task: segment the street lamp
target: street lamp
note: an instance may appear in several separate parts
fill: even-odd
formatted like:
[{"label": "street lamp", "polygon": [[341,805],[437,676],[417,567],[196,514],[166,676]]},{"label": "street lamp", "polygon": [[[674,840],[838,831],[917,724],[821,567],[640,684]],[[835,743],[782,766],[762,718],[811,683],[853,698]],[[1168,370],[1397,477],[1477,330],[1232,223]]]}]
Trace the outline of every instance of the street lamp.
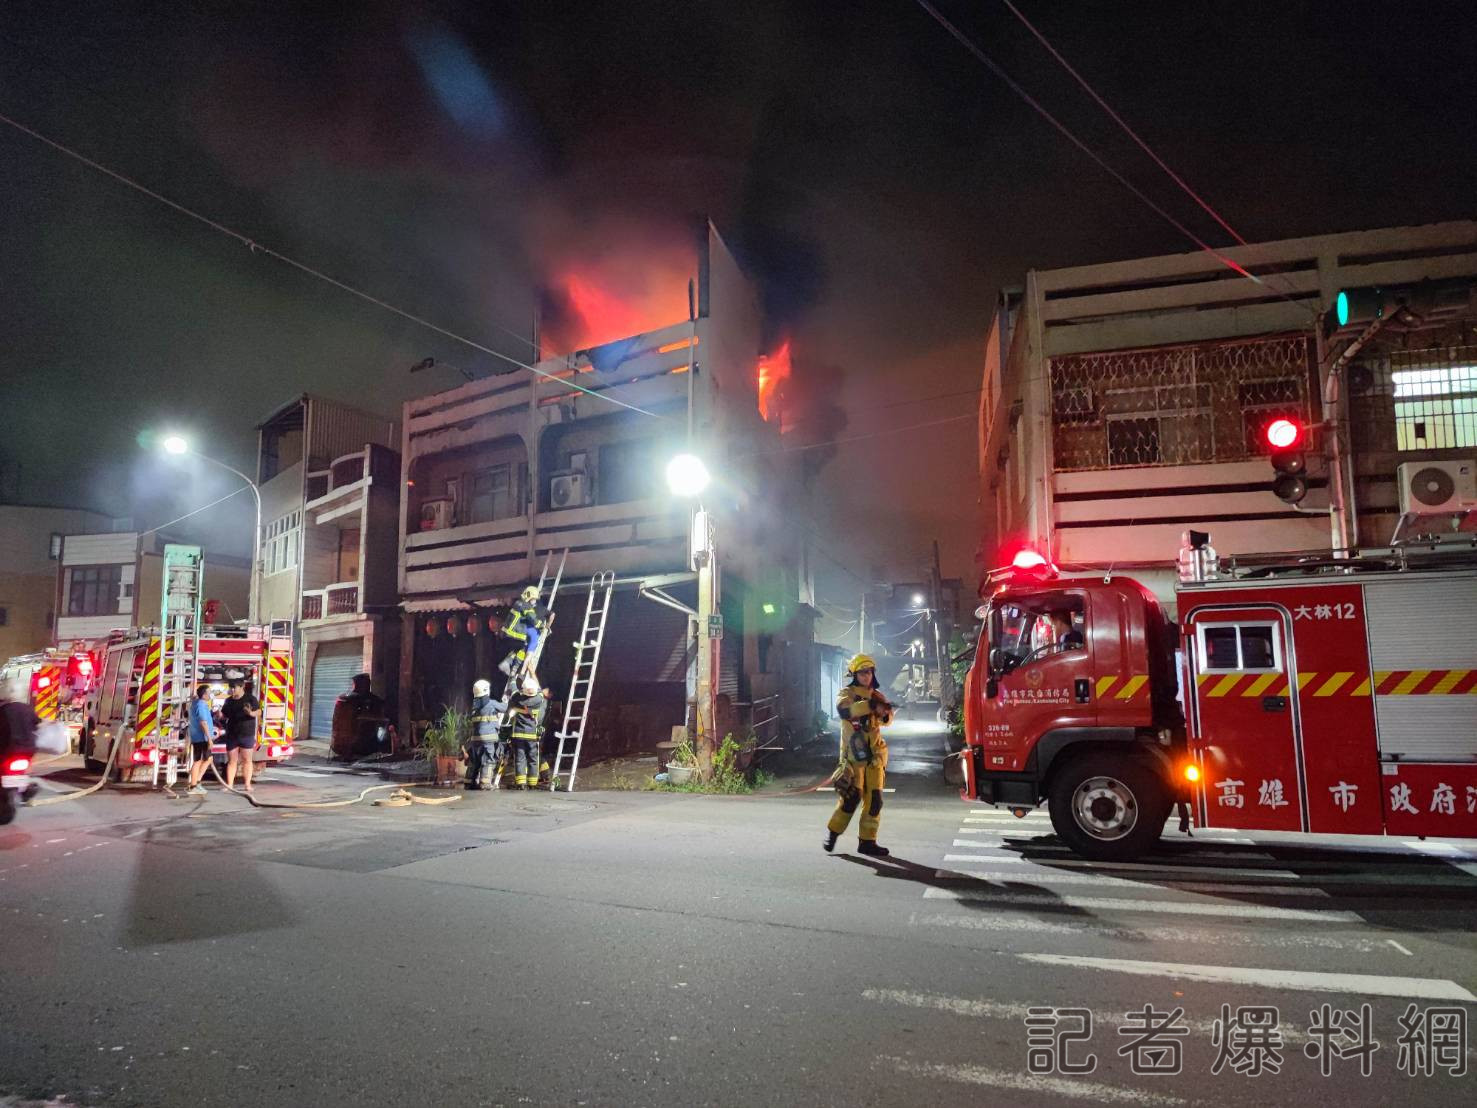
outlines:
[{"label": "street lamp", "polygon": [[692,499],[701,495],[710,483],[710,474],[702,460],[694,455],[685,453],[676,456],[669,463],[666,469],[666,477],[669,489],[673,495],[683,499]]},{"label": "street lamp", "polygon": [[699,764],[705,777],[709,771],[716,730],[716,674],[720,673],[721,623],[715,616],[717,608],[717,566],[711,519],[698,500],[711,481],[708,469],[701,459],[689,452],[674,456],[666,468],[667,485],[675,498],[693,501],[689,535],[689,563],[697,572],[698,593],[696,632],[698,649],[695,716]]},{"label": "street lamp", "polygon": [[170,435],[163,438],[160,444],[166,453],[178,456],[187,454],[223,469],[241,479],[252,492],[255,505],[255,523],[252,539],[252,561],[249,581],[248,624],[254,624],[257,618],[262,506],[259,488],[250,477],[226,463],[193,450],[188,440],[179,435]]},{"label": "street lamp", "polygon": [[920,593],[915,593],[912,598],[912,603],[915,608],[919,608],[923,606],[926,598]]}]

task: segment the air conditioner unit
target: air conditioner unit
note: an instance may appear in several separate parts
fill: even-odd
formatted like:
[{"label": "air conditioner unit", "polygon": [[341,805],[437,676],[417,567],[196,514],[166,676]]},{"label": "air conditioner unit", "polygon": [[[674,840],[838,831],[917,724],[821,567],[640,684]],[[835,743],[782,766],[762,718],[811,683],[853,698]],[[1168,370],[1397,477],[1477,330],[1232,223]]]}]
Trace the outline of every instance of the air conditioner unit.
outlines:
[{"label": "air conditioner unit", "polygon": [[423,501],[420,507],[419,522],[419,531],[441,530],[452,527],[454,522],[454,501],[450,498],[436,498]]},{"label": "air conditioner unit", "polygon": [[1431,513],[1477,506],[1477,464],[1471,461],[1429,461],[1403,463],[1397,467],[1397,480],[1399,492],[1399,508],[1401,513]]},{"label": "air conditioner unit", "polygon": [[552,509],[562,509],[588,506],[591,502],[591,483],[588,475],[582,472],[568,472],[551,476],[550,484],[550,498]]}]

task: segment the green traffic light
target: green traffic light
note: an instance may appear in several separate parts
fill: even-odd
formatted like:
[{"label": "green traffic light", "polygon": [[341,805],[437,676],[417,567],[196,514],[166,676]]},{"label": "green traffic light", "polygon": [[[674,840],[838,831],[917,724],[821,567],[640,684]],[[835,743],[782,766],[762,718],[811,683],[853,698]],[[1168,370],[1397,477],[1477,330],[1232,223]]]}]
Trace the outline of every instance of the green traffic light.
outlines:
[{"label": "green traffic light", "polygon": [[1350,316],[1350,306],[1348,293],[1345,291],[1341,291],[1337,294],[1336,303],[1336,316],[1339,327],[1342,327],[1348,324]]}]

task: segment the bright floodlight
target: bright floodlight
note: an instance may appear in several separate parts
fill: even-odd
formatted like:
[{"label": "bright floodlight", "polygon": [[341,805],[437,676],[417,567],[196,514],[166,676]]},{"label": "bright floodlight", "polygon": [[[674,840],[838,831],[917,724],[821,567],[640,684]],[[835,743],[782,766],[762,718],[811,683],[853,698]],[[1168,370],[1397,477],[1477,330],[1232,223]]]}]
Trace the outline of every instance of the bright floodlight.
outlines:
[{"label": "bright floodlight", "polygon": [[171,435],[164,438],[161,445],[166,452],[178,455],[188,452],[189,446],[187,440],[180,436],[176,435]]},{"label": "bright floodlight", "polygon": [[685,498],[698,497],[709,486],[710,474],[702,460],[692,454],[682,454],[673,458],[666,468],[666,477],[669,489],[674,496]]},{"label": "bright floodlight", "polygon": [[912,600],[913,606],[920,607],[924,604],[925,597],[920,593],[914,593]]}]

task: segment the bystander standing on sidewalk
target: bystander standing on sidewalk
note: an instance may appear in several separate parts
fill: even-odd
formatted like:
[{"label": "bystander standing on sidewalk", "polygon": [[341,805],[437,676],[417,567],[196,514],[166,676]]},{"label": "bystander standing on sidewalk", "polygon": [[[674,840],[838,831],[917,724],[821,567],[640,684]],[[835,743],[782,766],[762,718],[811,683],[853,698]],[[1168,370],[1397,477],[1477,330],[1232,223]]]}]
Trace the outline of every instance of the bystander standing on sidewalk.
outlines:
[{"label": "bystander standing on sidewalk", "polygon": [[257,722],[261,714],[260,704],[247,688],[244,680],[236,679],[231,682],[230,695],[222,707],[222,719],[225,726],[225,742],[228,756],[226,781],[228,788],[234,788],[238,764],[242,767],[245,792],[252,793],[253,755],[256,744]]}]

